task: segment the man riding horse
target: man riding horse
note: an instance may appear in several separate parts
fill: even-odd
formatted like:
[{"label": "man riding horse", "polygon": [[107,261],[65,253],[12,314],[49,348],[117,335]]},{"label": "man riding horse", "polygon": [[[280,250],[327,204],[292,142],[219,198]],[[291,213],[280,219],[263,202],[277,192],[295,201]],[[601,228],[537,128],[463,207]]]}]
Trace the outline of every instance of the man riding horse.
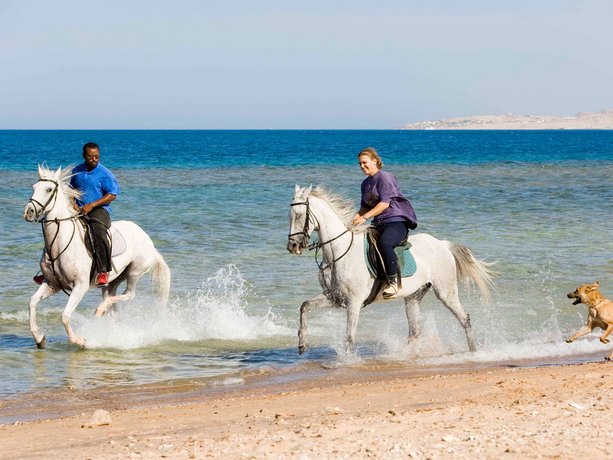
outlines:
[{"label": "man riding horse", "polygon": [[[107,233],[111,225],[110,215],[111,211],[110,204],[120,192],[119,184],[112,172],[100,163],[100,150],[97,144],[90,142],[83,146],[83,156],[84,162],[72,169],[71,186],[80,192],[81,196],[76,203],[81,213],[89,222],[94,247],[92,248],[94,268],[97,274],[96,285],[102,287],[108,285],[108,273],[111,269],[111,262],[110,243]],[[44,275],[36,275],[33,280],[38,284],[42,284]]]},{"label": "man riding horse", "polygon": [[96,283],[98,287],[106,286],[108,282],[108,273],[111,269],[111,262],[110,243],[107,233],[111,225],[111,211],[110,204],[120,192],[120,188],[116,179],[112,172],[100,163],[100,151],[97,144],[90,142],[83,145],[83,156],[84,162],[73,169],[73,175],[71,179],[71,186],[80,191],[81,195],[77,202],[81,212],[89,221],[93,239],[94,262],[97,274]]}]

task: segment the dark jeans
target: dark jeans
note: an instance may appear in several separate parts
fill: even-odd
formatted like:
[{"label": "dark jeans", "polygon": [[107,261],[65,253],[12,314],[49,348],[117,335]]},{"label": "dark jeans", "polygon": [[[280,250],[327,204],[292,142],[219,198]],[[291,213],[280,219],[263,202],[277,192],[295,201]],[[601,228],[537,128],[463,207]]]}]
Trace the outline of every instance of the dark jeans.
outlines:
[{"label": "dark jeans", "polygon": [[111,271],[111,265],[110,242],[107,236],[107,231],[111,225],[111,219],[109,213],[103,207],[98,207],[91,211],[87,216],[89,221],[93,239],[94,249],[93,247],[94,257],[93,256],[96,273],[107,272]]},{"label": "dark jeans", "polygon": [[399,245],[408,237],[408,228],[404,222],[391,222],[386,224],[377,225],[376,228],[380,234],[378,241],[379,249],[383,258],[385,269],[389,279],[395,279],[397,274],[398,264],[397,258],[393,248]]}]

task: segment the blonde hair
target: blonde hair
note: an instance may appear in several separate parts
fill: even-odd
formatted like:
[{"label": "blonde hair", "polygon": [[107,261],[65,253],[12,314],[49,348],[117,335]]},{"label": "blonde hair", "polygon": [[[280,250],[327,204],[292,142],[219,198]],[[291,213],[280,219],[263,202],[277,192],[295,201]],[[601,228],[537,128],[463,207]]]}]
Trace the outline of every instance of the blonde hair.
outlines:
[{"label": "blonde hair", "polygon": [[362,156],[368,156],[371,160],[375,161],[378,168],[378,169],[382,169],[383,167],[383,163],[381,158],[373,147],[366,147],[360,151],[358,155],[358,159]]}]

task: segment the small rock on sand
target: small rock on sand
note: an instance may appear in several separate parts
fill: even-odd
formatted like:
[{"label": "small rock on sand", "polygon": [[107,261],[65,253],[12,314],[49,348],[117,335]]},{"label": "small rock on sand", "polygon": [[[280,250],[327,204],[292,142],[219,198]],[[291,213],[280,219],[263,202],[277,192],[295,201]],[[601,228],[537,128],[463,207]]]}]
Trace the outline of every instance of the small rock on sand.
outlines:
[{"label": "small rock on sand", "polygon": [[85,426],[91,427],[98,426],[110,425],[112,421],[110,415],[108,411],[101,409],[97,409],[93,414],[90,420]]}]

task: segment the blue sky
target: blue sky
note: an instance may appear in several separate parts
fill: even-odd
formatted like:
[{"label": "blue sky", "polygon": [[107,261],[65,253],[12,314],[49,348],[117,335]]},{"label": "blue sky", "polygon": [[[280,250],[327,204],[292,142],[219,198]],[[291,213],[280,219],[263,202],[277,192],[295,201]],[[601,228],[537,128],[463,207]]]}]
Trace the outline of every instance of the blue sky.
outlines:
[{"label": "blue sky", "polygon": [[331,129],[394,128],[410,122],[458,116],[507,113],[571,115],[577,112],[613,109],[613,1],[519,0],[415,0],[395,1],[327,0],[291,1],[241,0],[209,1],[203,0],[55,1],[0,0],[0,129],[164,129]]}]

